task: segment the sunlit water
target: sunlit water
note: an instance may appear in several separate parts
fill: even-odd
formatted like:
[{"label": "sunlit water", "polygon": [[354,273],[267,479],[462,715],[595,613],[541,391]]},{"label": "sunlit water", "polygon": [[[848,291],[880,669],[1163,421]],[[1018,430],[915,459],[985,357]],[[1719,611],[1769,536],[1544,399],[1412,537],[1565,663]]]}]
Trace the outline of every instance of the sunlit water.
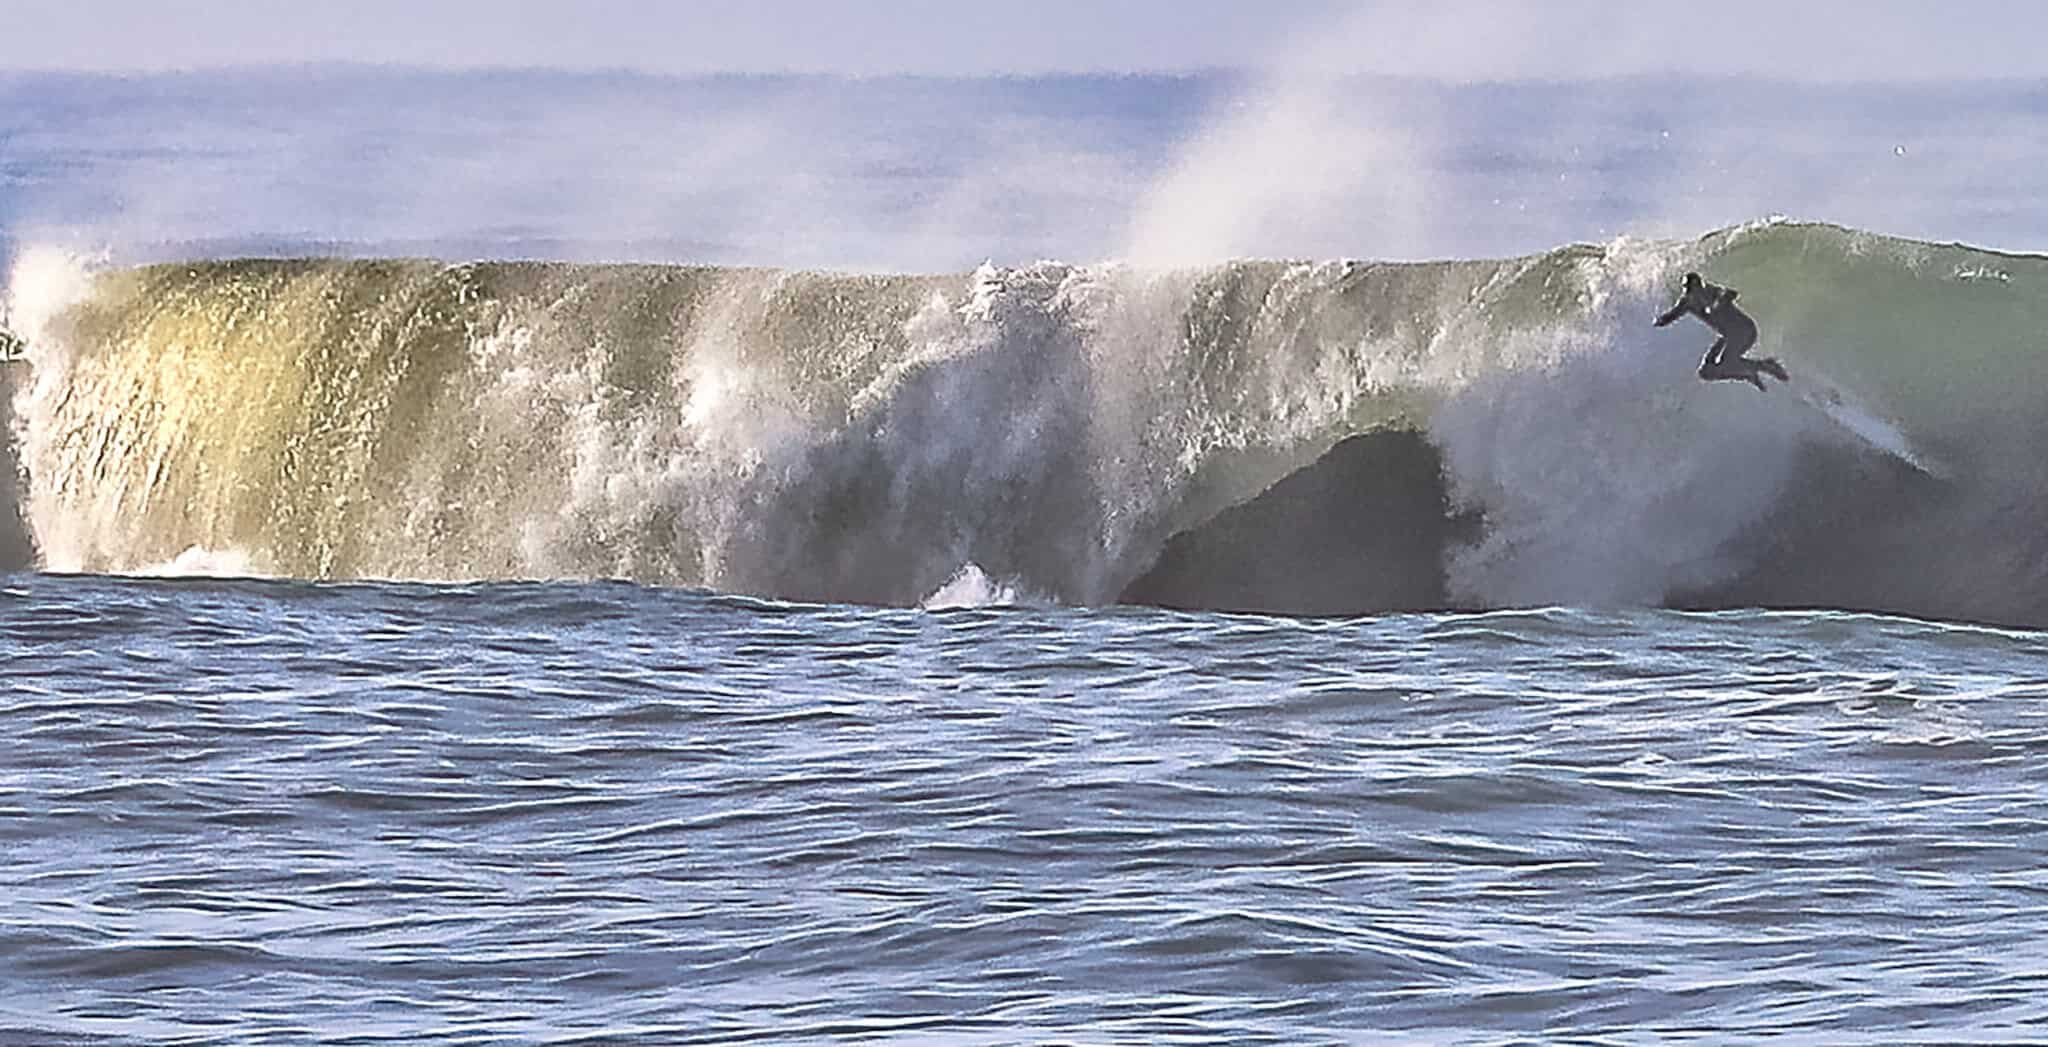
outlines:
[{"label": "sunlit water", "polygon": [[439,586],[16,576],[1,598],[0,1042],[722,1042],[870,1036],[956,1042],[1369,1042],[1388,1032],[1462,1041],[1800,1033],[1817,1042],[2028,1038],[2048,1020],[2048,636],[1837,613],[1514,612],[1304,620],[1111,609],[890,610],[785,604],[615,584]]}]

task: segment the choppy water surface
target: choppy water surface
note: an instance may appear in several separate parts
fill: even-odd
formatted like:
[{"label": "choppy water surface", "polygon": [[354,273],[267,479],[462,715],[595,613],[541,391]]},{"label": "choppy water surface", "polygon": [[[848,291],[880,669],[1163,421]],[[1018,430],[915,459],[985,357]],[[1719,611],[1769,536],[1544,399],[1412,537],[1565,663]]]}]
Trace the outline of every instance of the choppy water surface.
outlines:
[{"label": "choppy water surface", "polygon": [[2048,637],[1837,613],[1504,612],[1317,621],[1118,610],[984,609],[926,612],[773,603],[623,585],[352,585],[18,576],[0,599],[6,676],[0,716],[0,1042],[721,1042],[867,1035],[924,1039],[1299,1042],[1391,1032],[1462,1039],[1805,1032],[1817,1039],[2018,1038],[2048,1019]]}]

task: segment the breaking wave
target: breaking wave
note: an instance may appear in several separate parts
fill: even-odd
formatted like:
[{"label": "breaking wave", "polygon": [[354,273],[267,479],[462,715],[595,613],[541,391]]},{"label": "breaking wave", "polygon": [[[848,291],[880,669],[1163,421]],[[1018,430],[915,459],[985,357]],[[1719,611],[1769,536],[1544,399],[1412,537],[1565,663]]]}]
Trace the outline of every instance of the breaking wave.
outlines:
[{"label": "breaking wave", "polygon": [[[1401,607],[1606,604],[1839,606],[2027,623],[2048,622],[2046,259],[1908,241],[1824,225],[1760,223],[1681,243],[1624,240],[1513,259],[1416,263],[1246,261],[1181,271],[1049,263],[961,275],[885,277],[724,268],[319,260],[180,263],[84,274],[63,258],[29,251],[16,263],[8,309],[30,359],[14,399],[20,513],[48,570],[135,572],[220,549],[238,571],[313,578],[615,577],[783,597],[897,604],[998,602],[1021,590],[1059,601],[1345,613]],[[1739,288],[1794,383],[1768,392],[1692,379],[1705,328],[1648,326],[1686,268]]]}]

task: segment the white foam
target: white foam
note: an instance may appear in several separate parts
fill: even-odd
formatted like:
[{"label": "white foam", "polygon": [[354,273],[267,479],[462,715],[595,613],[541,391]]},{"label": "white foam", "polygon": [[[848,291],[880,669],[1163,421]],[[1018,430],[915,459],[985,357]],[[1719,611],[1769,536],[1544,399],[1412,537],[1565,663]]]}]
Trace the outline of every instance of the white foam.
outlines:
[{"label": "white foam", "polygon": [[1015,584],[999,582],[991,578],[976,564],[967,562],[945,583],[920,602],[920,608],[927,610],[1014,606],[1027,602],[1019,599],[1019,589]]},{"label": "white foam", "polygon": [[141,577],[183,577],[256,578],[269,577],[269,573],[259,569],[254,555],[245,550],[235,548],[213,549],[192,545],[171,560],[143,567],[128,573]]},{"label": "white foam", "polygon": [[5,300],[6,325],[33,349],[49,342],[53,322],[66,310],[84,299],[89,293],[94,272],[103,263],[101,259],[56,247],[31,245],[19,253],[9,274]]},{"label": "white foam", "polygon": [[[105,259],[51,246],[31,245],[20,250],[8,275],[4,304],[6,324],[22,342],[20,353],[30,366],[30,381],[17,385],[12,406],[14,432],[8,433],[23,464],[41,462],[48,449],[61,441],[63,433],[50,421],[68,393],[73,350],[59,332],[61,316],[90,295],[95,272]],[[84,571],[88,557],[83,545],[90,542],[83,533],[93,528],[52,509],[37,497],[33,484],[24,494],[23,514],[34,536],[40,561],[48,570]]]}]

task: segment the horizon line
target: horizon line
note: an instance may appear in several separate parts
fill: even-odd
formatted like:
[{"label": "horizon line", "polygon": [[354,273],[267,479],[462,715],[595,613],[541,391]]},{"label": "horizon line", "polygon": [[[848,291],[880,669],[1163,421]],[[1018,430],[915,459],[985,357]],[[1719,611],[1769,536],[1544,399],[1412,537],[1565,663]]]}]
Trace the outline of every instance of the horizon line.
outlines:
[{"label": "horizon line", "polygon": [[[1185,80],[1220,79],[1258,80],[1280,72],[1272,67],[1216,65],[1122,69],[1083,67],[952,72],[909,70],[860,72],[797,68],[757,69],[708,67],[694,70],[667,70],[624,65],[545,65],[510,63],[449,63],[336,59],[330,60],[205,63],[183,66],[46,66],[0,70],[0,81],[47,78],[136,79],[301,73],[340,74],[396,73],[402,75],[456,77],[507,75],[550,76],[572,79],[637,79],[671,81],[742,79],[862,82],[881,81],[981,82],[1106,79]],[[1820,88],[1976,86],[2040,86],[2041,78],[2019,74],[1955,76],[1809,77],[1743,72],[1617,72],[1577,76],[1533,75],[1474,76],[1358,71],[1321,73],[1320,79],[1445,86],[1545,86],[1668,82],[1791,85]]]}]

